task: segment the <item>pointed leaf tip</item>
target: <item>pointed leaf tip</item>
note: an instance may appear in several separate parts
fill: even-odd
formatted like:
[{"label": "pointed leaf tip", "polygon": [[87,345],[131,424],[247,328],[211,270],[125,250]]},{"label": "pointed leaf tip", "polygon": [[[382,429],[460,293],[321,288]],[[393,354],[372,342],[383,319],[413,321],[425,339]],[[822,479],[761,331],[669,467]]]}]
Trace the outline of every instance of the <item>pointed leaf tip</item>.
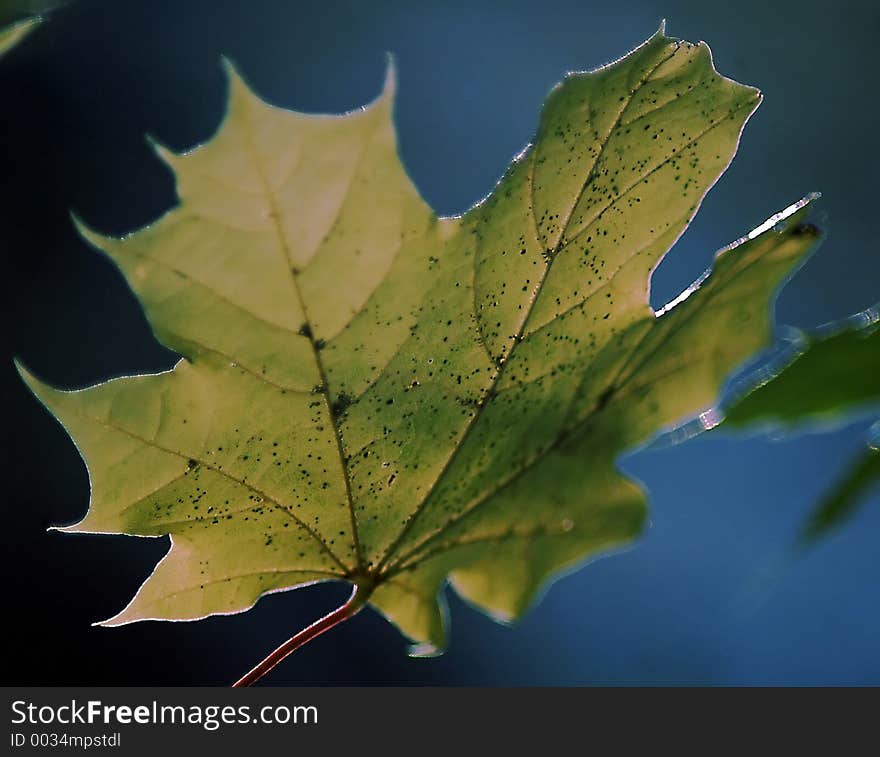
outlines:
[{"label": "pointed leaf tip", "polygon": [[23,380],[27,380],[26,379],[27,370],[20,358],[16,357],[13,357],[13,364],[16,370]]},{"label": "pointed leaf tip", "polygon": [[168,165],[173,168],[176,160],[179,157],[177,153],[167,147],[156,137],[149,133],[145,133],[144,138],[148,145],[159,158]]},{"label": "pointed leaf tip", "polygon": [[38,15],[26,18],[7,26],[0,28],[0,56],[4,55],[28,36],[40,25],[46,20],[43,16]]},{"label": "pointed leaf tip", "polygon": [[255,93],[235,63],[227,56],[221,55],[220,60],[222,68],[226,75],[227,79],[228,95],[228,109],[231,110],[236,102],[255,102],[265,104]]},{"label": "pointed leaf tip", "polygon": [[104,254],[108,254],[106,247],[113,241],[113,238],[96,231],[82,218],[76,210],[71,209],[69,213],[71,221],[78,235],[90,246],[96,250]]},{"label": "pointed leaf tip", "polygon": [[24,364],[18,357],[13,359],[14,366],[20,377],[34,395],[41,403],[45,404],[43,397],[45,390],[48,386],[34,375]]},{"label": "pointed leaf tip", "polygon": [[386,67],[381,96],[391,98],[395,96],[397,89],[397,67],[394,54],[391,52],[386,52],[385,56],[386,62]]}]

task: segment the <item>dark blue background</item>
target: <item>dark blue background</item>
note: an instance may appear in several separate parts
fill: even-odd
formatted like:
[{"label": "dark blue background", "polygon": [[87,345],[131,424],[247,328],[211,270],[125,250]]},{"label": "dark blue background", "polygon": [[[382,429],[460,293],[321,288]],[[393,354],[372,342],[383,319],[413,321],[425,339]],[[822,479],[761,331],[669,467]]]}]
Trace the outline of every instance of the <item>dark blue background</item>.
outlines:
[{"label": "dark blue background", "polygon": [[[228,54],[265,99],[303,111],[342,111],[372,100],[383,79],[386,50],[395,54],[399,72],[398,122],[403,159],[423,195],[441,213],[458,213],[486,194],[533,132],[545,93],[567,70],[591,68],[618,57],[652,33],[665,15],[670,35],[709,40],[721,73],[762,88],[767,99],[746,129],[738,159],[709,196],[695,222],[655,275],[652,303],[662,305],[702,272],[715,251],[812,189],[824,192],[819,219],[830,237],[776,300],[777,323],[809,327],[867,308],[880,294],[876,233],[878,31],[880,14],[874,3],[752,0],[727,4],[700,2],[322,2],[82,1],[67,8],[0,63],[0,217],[13,352],[40,376],[64,387],[79,387],[119,374],[163,370],[175,361],[152,337],[137,304],[114,268],[75,237],[67,215],[72,208],[103,232],[123,233],[150,221],[174,202],[172,177],[146,146],[145,132],[178,150],[210,137],[222,114],[225,92],[218,56]],[[577,684],[880,684],[880,508],[876,499],[842,530],[802,557],[794,557],[790,548],[805,514],[864,440],[865,419],[833,431],[775,440],[713,432],[678,446],[632,454],[623,465],[652,492],[652,526],[633,549],[597,562],[555,584],[520,624],[503,628],[452,597],[451,646],[444,657],[410,661],[398,632],[370,611],[304,649],[266,680],[272,683]],[[18,382],[7,360],[3,367],[8,469],[3,499],[5,682],[41,684],[221,684],[231,681],[282,639],[339,602],[345,591],[332,585],[272,596],[245,615],[181,624],[142,623],[119,629],[94,629],[88,625],[119,610],[167,548],[164,540],[46,534],[47,525],[78,520],[88,504],[86,469],[63,431]]]}]

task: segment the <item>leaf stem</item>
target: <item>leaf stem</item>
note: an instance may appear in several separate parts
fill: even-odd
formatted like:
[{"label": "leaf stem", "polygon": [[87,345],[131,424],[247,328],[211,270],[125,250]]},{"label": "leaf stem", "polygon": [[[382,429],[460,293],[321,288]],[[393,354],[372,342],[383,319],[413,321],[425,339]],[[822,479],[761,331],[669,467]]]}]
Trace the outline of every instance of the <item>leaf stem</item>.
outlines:
[{"label": "leaf stem", "polygon": [[232,687],[250,687],[295,651],[313,639],[354,616],[364,607],[372,591],[372,586],[360,583],[356,583],[349,598],[344,604],[313,623],[290,638],[279,646],[248,672],[232,685]]}]

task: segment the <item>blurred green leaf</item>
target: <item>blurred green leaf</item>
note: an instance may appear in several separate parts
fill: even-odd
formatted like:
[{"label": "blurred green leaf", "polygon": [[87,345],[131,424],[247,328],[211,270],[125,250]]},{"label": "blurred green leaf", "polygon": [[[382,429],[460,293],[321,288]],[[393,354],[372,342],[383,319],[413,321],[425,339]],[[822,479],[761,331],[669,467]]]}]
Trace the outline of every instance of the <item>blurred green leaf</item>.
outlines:
[{"label": "blurred green leaf", "polygon": [[855,515],[867,500],[869,495],[880,487],[880,450],[870,445],[861,455],[854,459],[844,474],[818,505],[807,522],[802,534],[803,543],[809,544],[826,535],[840,526]]},{"label": "blurred green leaf", "polygon": [[32,20],[36,17],[44,18],[48,14],[65,6],[71,4],[74,0],[0,0],[0,26],[7,26],[25,20]]},{"label": "blurred green leaf", "polygon": [[[794,359],[762,376],[756,387],[742,394],[724,410],[724,424],[742,427],[750,426],[774,430],[796,431],[811,423],[845,422],[856,412],[872,412],[880,402],[880,326],[877,321],[879,309],[875,306],[856,316],[844,327],[825,327],[824,333],[807,336]],[[855,514],[880,477],[880,461],[876,447],[870,446],[854,460],[840,480],[816,507],[802,533],[802,543],[811,544],[842,525]]]},{"label": "blurred green leaf", "polygon": [[791,426],[805,422],[839,420],[854,410],[869,408],[880,402],[880,330],[876,321],[876,308],[866,312],[860,325],[844,329],[830,336],[808,336],[802,350],[792,361],[725,409],[725,424],[737,426],[764,424]]},{"label": "blurred green leaf", "polygon": [[25,19],[0,29],[0,56],[4,55],[34,30],[43,20],[38,17]]}]

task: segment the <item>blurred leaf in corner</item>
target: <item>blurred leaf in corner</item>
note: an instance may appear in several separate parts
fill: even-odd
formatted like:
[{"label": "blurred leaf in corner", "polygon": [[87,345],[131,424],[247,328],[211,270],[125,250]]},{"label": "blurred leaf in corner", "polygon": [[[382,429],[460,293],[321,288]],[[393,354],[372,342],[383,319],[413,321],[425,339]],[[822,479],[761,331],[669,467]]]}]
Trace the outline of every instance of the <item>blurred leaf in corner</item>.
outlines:
[{"label": "blurred leaf in corner", "polygon": [[0,28],[0,57],[6,53],[23,39],[41,23],[42,19],[38,17],[33,17],[22,20]]},{"label": "blurred leaf in corner", "polygon": [[69,4],[73,0],[0,0],[0,56],[4,55],[19,43],[44,21],[47,14]]},{"label": "blurred leaf in corner", "polygon": [[880,483],[880,448],[871,444],[862,453],[853,460],[845,473],[819,503],[808,520],[801,534],[801,545],[810,546],[820,538],[827,535],[855,515],[867,502],[870,495],[878,490]]},{"label": "blurred leaf in corner", "polygon": [[[880,403],[880,308],[876,305],[850,319],[844,328],[827,327],[806,338],[804,348],[782,369],[764,375],[752,390],[740,395],[725,411],[725,423],[740,427],[754,425],[772,429],[791,431],[805,423],[846,421],[854,413],[870,411]],[[880,483],[880,421],[873,428],[873,438],[864,451],[853,459],[844,473],[813,510],[801,533],[801,546],[810,546],[842,525],[859,511]]]},{"label": "blurred leaf in corner", "polygon": [[843,420],[851,413],[880,403],[880,328],[878,324],[880,306],[875,306],[850,319],[848,326],[824,335],[834,327],[826,327],[814,335],[805,337],[805,347],[782,370],[765,377],[750,391],[740,395],[724,412],[726,424],[742,427],[756,424],[789,428],[807,422]]},{"label": "blurred leaf in corner", "polygon": [[73,2],[73,0],[0,0],[0,26],[6,26],[23,20],[45,15]]}]

